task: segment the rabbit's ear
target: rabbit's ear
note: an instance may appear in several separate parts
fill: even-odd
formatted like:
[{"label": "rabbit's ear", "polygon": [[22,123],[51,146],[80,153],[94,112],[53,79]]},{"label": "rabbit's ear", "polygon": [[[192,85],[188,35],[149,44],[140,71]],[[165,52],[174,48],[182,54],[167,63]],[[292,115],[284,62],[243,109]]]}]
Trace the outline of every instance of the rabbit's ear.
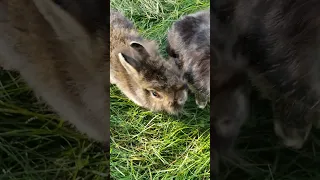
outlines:
[{"label": "rabbit's ear", "polygon": [[144,59],[149,57],[150,55],[147,51],[145,47],[140,43],[135,41],[131,41],[133,42],[130,42],[130,46],[136,51],[138,52],[141,57],[142,58]]},{"label": "rabbit's ear", "polygon": [[67,43],[72,43],[72,48],[77,52],[91,53],[90,52],[90,38],[88,34],[86,32],[84,28],[77,20],[51,0],[33,0],[33,1],[35,5],[38,9],[39,11],[48,22],[58,36],[61,40]]},{"label": "rabbit's ear", "polygon": [[141,69],[141,64],[138,60],[127,55],[123,53],[119,53],[118,56],[121,63],[128,73],[129,74],[135,76],[133,77],[138,77],[140,69]]}]

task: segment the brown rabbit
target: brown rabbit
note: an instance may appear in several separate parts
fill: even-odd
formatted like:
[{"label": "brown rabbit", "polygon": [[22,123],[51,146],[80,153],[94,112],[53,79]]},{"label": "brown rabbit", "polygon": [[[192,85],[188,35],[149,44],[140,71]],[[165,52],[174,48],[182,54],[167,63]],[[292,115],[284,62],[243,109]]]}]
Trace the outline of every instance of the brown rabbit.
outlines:
[{"label": "brown rabbit", "polygon": [[109,73],[108,38],[107,1],[103,0],[86,1],[66,0],[55,1],[47,0],[2,0],[0,3],[0,45],[1,49],[0,54],[0,64],[6,69],[18,71],[23,78],[33,90],[37,96],[41,97],[64,119],[71,123],[80,131],[86,134],[91,138],[95,140],[108,143],[109,139],[108,131],[109,105]]},{"label": "brown rabbit", "polygon": [[135,103],[140,106],[153,111],[164,111],[173,114],[175,114],[181,111],[187,99],[187,87],[182,75],[175,64],[164,60],[158,51],[158,47],[155,42],[143,39],[138,33],[129,20],[117,11],[111,10],[110,14],[111,20],[110,31],[111,35],[110,40],[111,61],[110,82],[115,85],[130,99]]}]

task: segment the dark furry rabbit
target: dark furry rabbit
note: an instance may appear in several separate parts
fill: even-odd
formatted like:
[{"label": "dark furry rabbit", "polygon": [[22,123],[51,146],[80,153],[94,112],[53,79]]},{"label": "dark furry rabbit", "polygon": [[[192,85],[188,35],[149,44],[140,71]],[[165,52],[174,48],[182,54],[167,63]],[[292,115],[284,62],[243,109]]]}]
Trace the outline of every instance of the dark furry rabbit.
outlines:
[{"label": "dark furry rabbit", "polygon": [[172,61],[176,62],[177,65],[182,69],[184,77],[187,79],[190,89],[195,92],[197,105],[201,108],[205,107],[210,98],[210,14],[209,10],[205,10],[189,15],[185,16],[180,19],[174,23],[168,33],[167,38],[167,51]]},{"label": "dark furry rabbit", "polygon": [[308,136],[313,123],[318,123],[319,119],[320,79],[319,80],[320,66],[320,1],[316,0],[217,0],[212,4],[213,10],[213,15],[218,18],[222,26],[227,24],[237,30],[237,40],[233,47],[232,55],[238,61],[250,64],[248,73],[254,85],[257,86],[264,95],[273,101],[275,115],[274,128],[276,133],[282,140],[286,146],[298,149],[302,147]]},{"label": "dark furry rabbit", "polygon": [[[167,42],[167,51],[172,60],[181,68],[191,88],[196,94],[196,102],[199,107],[204,108],[211,95],[211,117],[212,125],[210,129],[212,135],[211,137],[212,143],[211,147],[216,151],[216,157],[221,153],[227,155],[232,148],[234,141],[237,137],[243,124],[248,118],[250,109],[249,104],[250,84],[248,84],[248,77],[243,69],[247,65],[240,62],[233,61],[232,55],[229,52],[228,45],[236,41],[225,41],[225,39],[230,37],[228,27],[218,26],[211,24],[213,35],[210,40],[210,13],[207,9],[193,14],[184,16],[174,23],[168,33]],[[211,58],[212,63],[210,67],[210,55],[214,55]],[[213,21],[217,21],[215,18]]]},{"label": "dark furry rabbit", "polygon": [[173,62],[165,61],[161,56],[158,50],[158,46],[156,42],[142,38],[134,27],[132,22],[119,12],[111,9],[110,16],[110,49],[111,53],[110,72],[110,82],[115,85],[131,100],[138,105],[147,109],[154,111],[164,111],[172,114],[176,114],[180,112],[187,99],[187,87],[182,75],[177,67]]},{"label": "dark furry rabbit", "polygon": [[246,74],[241,70],[244,65],[231,61],[233,57],[229,57],[228,49],[224,52],[221,45],[229,43],[224,41],[223,33],[228,29],[224,28],[211,26],[214,36],[210,45],[210,14],[209,10],[205,10],[193,14],[184,16],[174,23],[168,33],[167,42],[167,51],[170,57],[179,65],[193,90],[196,92],[196,101],[199,107],[204,107],[210,97],[210,51],[213,51],[212,63],[211,84],[213,90],[212,94],[213,98],[212,116],[217,132],[220,136],[232,139],[237,136],[241,126],[248,116],[248,101],[247,80]]},{"label": "dark furry rabbit", "polygon": [[91,138],[108,144],[109,138],[108,132],[109,106],[109,64],[108,39],[107,2],[103,0],[82,1],[70,0],[44,0],[2,0],[0,3],[0,45],[1,49],[0,54],[0,65],[9,70],[13,70],[19,72],[22,77],[33,90],[36,95],[39,96],[49,105],[64,119],[72,124],[80,131],[86,134]]}]

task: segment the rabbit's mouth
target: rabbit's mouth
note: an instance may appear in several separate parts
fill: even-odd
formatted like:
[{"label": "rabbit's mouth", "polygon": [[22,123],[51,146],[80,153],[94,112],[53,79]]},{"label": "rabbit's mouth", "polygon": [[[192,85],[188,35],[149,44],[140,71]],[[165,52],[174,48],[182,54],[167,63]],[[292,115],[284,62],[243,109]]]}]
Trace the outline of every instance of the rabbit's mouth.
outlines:
[{"label": "rabbit's mouth", "polygon": [[169,105],[164,105],[161,107],[157,106],[157,107],[150,108],[149,106],[149,108],[146,106],[141,106],[143,107],[150,110],[154,112],[160,112],[167,113],[171,115],[179,115],[183,110],[183,106],[179,105],[175,105],[167,106]]},{"label": "rabbit's mouth", "polygon": [[183,109],[183,105],[177,103],[177,102],[173,102],[175,103],[172,103],[171,107],[170,105],[169,107],[166,111],[170,114],[173,115],[177,115],[181,113]]}]

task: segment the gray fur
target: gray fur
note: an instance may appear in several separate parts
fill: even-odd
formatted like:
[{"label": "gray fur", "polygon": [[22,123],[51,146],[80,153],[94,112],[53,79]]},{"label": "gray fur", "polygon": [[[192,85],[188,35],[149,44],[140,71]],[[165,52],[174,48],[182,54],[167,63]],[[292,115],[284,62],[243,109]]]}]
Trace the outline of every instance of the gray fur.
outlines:
[{"label": "gray fur", "polygon": [[167,38],[167,50],[173,61],[175,61],[182,70],[184,74],[184,77],[188,80],[189,86],[196,95],[196,101],[197,105],[201,108],[205,107],[210,98],[210,14],[209,10],[205,10],[193,14],[182,17],[178,21],[174,23],[171,29],[169,30]]},{"label": "gray fur", "polygon": [[[213,130],[217,135],[216,143],[224,141],[221,147],[215,147],[223,150],[230,149],[233,142],[238,135],[241,127],[247,119],[249,115],[249,86],[246,74],[242,71],[238,71],[240,65],[236,63],[226,61],[223,57],[228,54],[219,50],[218,44],[228,44],[225,41],[219,42],[218,37],[223,35],[220,28],[214,26],[212,27],[215,32],[213,44],[210,47],[210,14],[209,10],[204,10],[193,14],[184,16],[174,23],[172,27],[169,31],[167,40],[168,42],[167,51],[172,61],[175,61],[182,70],[186,79],[187,79],[191,89],[195,92],[197,105],[202,108],[209,101],[210,95],[210,82],[213,89],[212,96],[214,95],[211,110],[211,119],[214,125]],[[211,58],[213,71],[211,74],[212,79],[210,80],[210,53],[214,55]]]}]

